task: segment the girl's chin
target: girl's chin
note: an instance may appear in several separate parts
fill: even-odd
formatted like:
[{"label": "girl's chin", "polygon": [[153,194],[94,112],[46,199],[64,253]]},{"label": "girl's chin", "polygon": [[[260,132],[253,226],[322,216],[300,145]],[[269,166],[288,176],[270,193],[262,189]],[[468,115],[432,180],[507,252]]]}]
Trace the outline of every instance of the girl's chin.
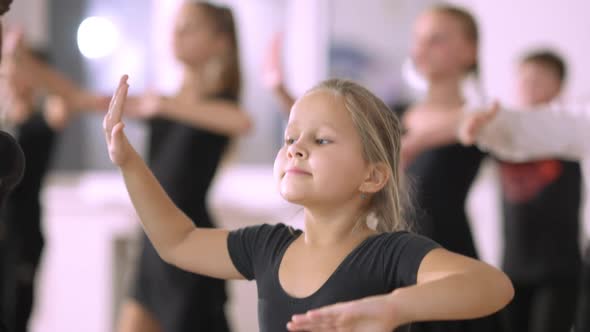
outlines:
[{"label": "girl's chin", "polygon": [[301,205],[305,200],[303,195],[299,195],[292,193],[283,193],[282,191],[281,195],[286,201],[293,204],[297,204]]},{"label": "girl's chin", "polygon": [[306,200],[306,196],[301,190],[297,190],[294,188],[286,188],[282,187],[280,191],[281,196],[288,202],[294,204],[302,205]]}]

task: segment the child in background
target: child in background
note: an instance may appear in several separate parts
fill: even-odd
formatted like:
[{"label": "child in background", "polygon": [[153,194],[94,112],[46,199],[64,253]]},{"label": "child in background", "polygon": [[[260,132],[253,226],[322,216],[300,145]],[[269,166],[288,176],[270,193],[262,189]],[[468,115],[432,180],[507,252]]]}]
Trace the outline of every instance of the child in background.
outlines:
[{"label": "child in background", "polygon": [[[573,323],[581,262],[579,247],[579,222],[581,191],[581,178],[579,166],[576,162],[548,159],[517,163],[500,161],[499,166],[502,194],[504,233],[504,245],[503,268],[514,284],[516,293],[514,301],[503,311],[507,332],[548,331],[567,331]],[[555,100],[559,94],[566,76],[566,66],[559,56],[549,51],[537,51],[529,54],[521,60],[518,68],[517,91],[519,106],[525,108],[535,107]]]},{"label": "child in background", "polygon": [[[1,130],[0,126],[0,155],[1,159],[0,166],[0,212],[7,196],[14,187],[20,180],[24,171],[24,156],[21,149],[14,138],[6,132]],[[0,19],[8,10],[13,0],[0,0]],[[2,45],[2,26],[0,20],[0,45]],[[2,117],[2,109],[0,109],[0,121]]]},{"label": "child in background", "polygon": [[[455,6],[439,4],[427,10],[419,16],[415,23],[411,51],[412,60],[418,72],[429,84],[424,98],[410,108],[404,115],[402,121],[406,130],[402,142],[402,161],[414,186],[416,206],[417,231],[432,238],[448,250],[474,258],[478,256],[466,211],[466,201],[472,184],[478,172],[485,153],[474,147],[465,147],[452,140],[445,141],[436,146],[427,146],[428,141],[438,139],[437,134],[423,135],[424,124],[442,118],[452,117],[454,112],[448,110],[462,107],[470,102],[465,95],[463,87],[468,75],[478,75],[478,57],[479,35],[477,23],[474,17],[466,10]],[[431,322],[417,325],[417,331],[442,332],[467,331],[480,332],[497,332],[500,327],[500,318],[494,315],[480,319],[449,322]]]},{"label": "child in background", "polygon": [[[15,138],[22,149],[26,164],[21,182],[13,188],[13,192],[6,200],[4,208],[0,213],[0,225],[2,232],[0,251],[0,303],[2,314],[2,319],[8,330],[18,332],[28,330],[28,323],[34,304],[36,274],[41,260],[44,243],[42,228],[42,208],[40,196],[44,180],[49,170],[53,149],[59,134],[78,112],[105,108],[108,104],[108,99],[101,98],[79,88],[67,78],[56,72],[49,69],[42,52],[29,51],[24,45],[22,34],[12,31],[5,34],[3,49],[4,60],[1,66],[4,82],[4,96],[8,98],[4,113],[5,119],[15,130]],[[34,67],[45,68],[37,75],[30,77],[30,70],[35,71]]]},{"label": "child in background", "polygon": [[[590,185],[590,102],[566,102],[563,101],[534,107],[532,112],[515,111],[503,108],[498,105],[484,111],[466,114],[458,122],[460,126],[452,125],[453,121],[447,121],[440,129],[450,134],[456,134],[462,143],[468,145],[475,144],[506,160],[521,161],[534,160],[542,158],[561,158],[581,162],[586,194]],[[588,312],[590,305],[590,246],[586,242],[582,266],[578,304],[574,327],[575,332],[585,332],[590,331],[590,316]]]},{"label": "child in background", "polygon": [[[463,106],[466,101],[462,91],[462,82],[467,73],[477,68],[478,31],[475,20],[468,12],[456,7],[441,5],[432,8],[420,15],[415,24],[412,51],[412,59],[418,71],[428,81],[429,85],[425,98],[409,109],[402,119],[406,130],[402,142],[403,153],[415,146],[414,132],[419,130],[420,123],[414,120],[426,107],[445,114],[446,108]],[[415,182],[416,199],[419,211],[416,230],[430,237],[452,251],[475,258],[478,257],[465,211],[465,201],[471,184],[477,173],[484,154],[474,148],[466,148],[456,144],[449,144],[431,149],[421,150],[412,161],[406,161],[408,172]]]},{"label": "child in background", "polygon": [[2,245],[0,251],[2,268],[0,274],[0,295],[4,322],[10,331],[26,331],[34,303],[36,274],[41,260],[44,241],[42,226],[42,206],[40,196],[45,178],[49,170],[55,144],[59,134],[64,128],[68,111],[62,99],[57,96],[45,97],[45,102],[40,105],[30,105],[37,110],[28,112],[28,117],[23,122],[17,125],[15,137],[22,148],[26,161],[26,165],[21,182],[14,188],[13,192],[8,198],[0,217],[0,223],[3,229]]},{"label": "child in background", "polygon": [[[207,192],[231,138],[248,132],[251,126],[249,116],[239,108],[238,100],[241,86],[236,27],[231,9],[206,2],[185,1],[180,7],[175,20],[173,47],[174,55],[183,68],[182,82],[178,91],[172,96],[163,96],[149,93],[132,99],[130,113],[134,117],[146,120],[149,127],[149,166],[175,204],[203,228],[215,226],[214,220],[209,214],[206,204]],[[178,332],[199,330],[215,332],[230,331],[224,310],[227,297],[224,281],[184,271],[162,260],[148,240],[144,238],[134,281],[129,297],[123,304],[117,329],[122,332],[139,331],[143,332],[160,331]],[[77,86],[63,79],[60,73],[22,52],[17,62],[17,82],[33,82],[38,86],[52,91],[74,104],[80,100]]]},{"label": "child in background", "polygon": [[[186,1],[180,7],[175,20],[173,40],[173,49],[176,60],[182,65],[182,81],[178,90],[172,97],[149,94],[133,99],[133,116],[145,119],[149,126],[149,167],[175,205],[201,229],[215,227],[215,220],[209,213],[206,202],[209,188],[232,139],[248,132],[251,126],[250,117],[239,105],[241,86],[237,32],[233,14],[229,8],[202,1]],[[187,272],[162,259],[148,238],[144,236],[135,279],[130,295],[123,305],[118,328],[118,332],[181,332],[196,331],[225,332],[231,330],[224,311],[227,297],[224,281],[201,274]]]}]

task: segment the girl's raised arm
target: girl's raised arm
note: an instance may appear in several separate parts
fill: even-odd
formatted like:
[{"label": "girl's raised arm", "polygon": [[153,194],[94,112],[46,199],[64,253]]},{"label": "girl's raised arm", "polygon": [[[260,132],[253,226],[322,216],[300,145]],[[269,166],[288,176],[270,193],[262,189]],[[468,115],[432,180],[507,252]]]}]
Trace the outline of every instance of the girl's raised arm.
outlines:
[{"label": "girl's raised arm", "polygon": [[160,185],[150,170],[129,142],[123,131],[125,123],[121,122],[128,90],[127,76],[123,76],[115,93],[103,122],[103,127],[110,157],[113,163],[120,168],[131,200],[147,235],[162,258],[169,263],[192,272],[222,279],[239,279],[244,278],[236,269],[230,258],[227,247],[228,230],[197,228],[186,215],[177,208]]}]

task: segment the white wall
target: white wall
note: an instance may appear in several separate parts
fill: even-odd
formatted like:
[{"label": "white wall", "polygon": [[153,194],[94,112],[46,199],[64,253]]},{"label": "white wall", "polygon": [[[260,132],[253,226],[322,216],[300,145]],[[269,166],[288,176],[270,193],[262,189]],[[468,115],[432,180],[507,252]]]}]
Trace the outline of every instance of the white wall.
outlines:
[{"label": "white wall", "polygon": [[414,19],[436,0],[368,0],[360,2],[356,0],[331,0],[330,5],[331,20],[330,25],[330,40],[333,45],[350,45],[363,50],[372,57],[374,67],[359,81],[387,102],[410,99],[410,93],[402,79],[401,69],[409,50]]},{"label": "white wall", "polygon": [[290,0],[287,4],[285,22],[282,28],[285,32],[285,46],[284,50],[287,84],[296,97],[300,95],[319,82],[327,78],[329,67],[328,59],[329,31],[330,22],[335,16],[333,12],[329,12],[329,1],[305,0]]},{"label": "white wall", "polygon": [[486,0],[456,0],[452,2],[463,5],[475,14],[479,22],[482,37],[480,58],[484,82],[490,96],[495,96],[503,100],[510,100],[512,96],[512,82],[514,75],[514,65],[520,56],[528,50],[537,46],[552,46],[562,53],[570,68],[566,95],[577,97],[583,95],[590,96],[590,62],[587,57],[590,52],[590,22],[586,13],[590,13],[590,1],[584,0],[521,0],[517,1],[503,0],[490,1]]}]

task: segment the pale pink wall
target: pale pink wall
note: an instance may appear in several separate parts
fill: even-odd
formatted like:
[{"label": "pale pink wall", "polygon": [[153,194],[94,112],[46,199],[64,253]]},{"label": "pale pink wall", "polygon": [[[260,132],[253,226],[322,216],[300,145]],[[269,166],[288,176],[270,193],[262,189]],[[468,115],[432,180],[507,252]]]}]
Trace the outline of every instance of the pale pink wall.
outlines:
[{"label": "pale pink wall", "polygon": [[49,40],[48,18],[47,15],[48,0],[15,0],[11,6],[9,11],[3,19],[7,27],[13,26],[15,24],[23,29],[27,40],[33,47],[42,47],[46,46]]},{"label": "pale pink wall", "polygon": [[570,74],[567,95],[574,96],[586,95],[590,98],[590,62],[587,57],[590,52],[590,22],[586,13],[590,13],[590,1],[584,0],[521,0],[517,1],[505,0],[456,0],[452,2],[463,5],[473,11],[479,21],[482,37],[480,58],[484,82],[490,95],[498,97],[503,100],[510,100],[512,96],[510,83],[514,75],[513,66],[518,57],[531,47],[547,45],[554,46],[563,53],[570,67]]}]

